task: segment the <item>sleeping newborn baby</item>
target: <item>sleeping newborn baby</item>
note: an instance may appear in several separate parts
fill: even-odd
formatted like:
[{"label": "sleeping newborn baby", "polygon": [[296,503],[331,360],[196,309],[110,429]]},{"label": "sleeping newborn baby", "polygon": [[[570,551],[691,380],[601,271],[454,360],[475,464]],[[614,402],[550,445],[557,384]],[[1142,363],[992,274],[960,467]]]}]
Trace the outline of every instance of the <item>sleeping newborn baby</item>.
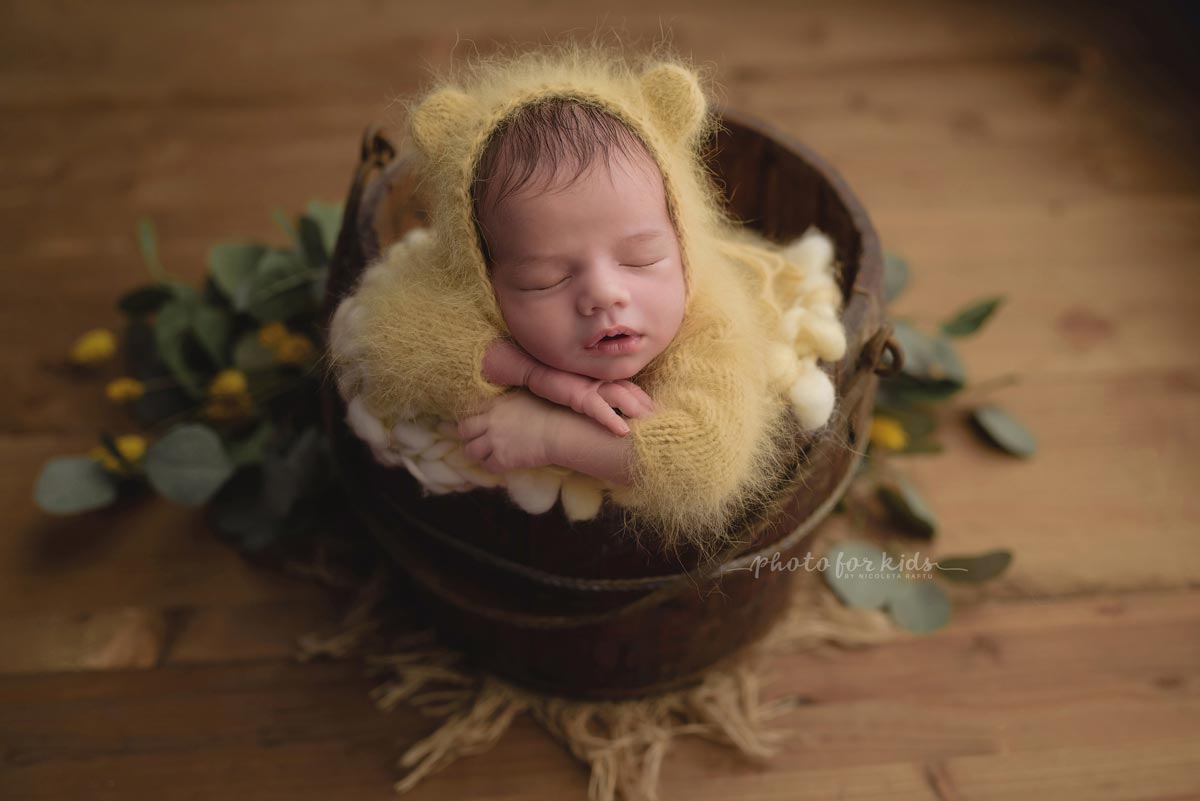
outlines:
[{"label": "sleeping newborn baby", "polygon": [[365,271],[359,285],[340,304],[330,325],[330,358],[351,426],[383,464],[403,466],[432,493],[501,487],[530,514],[548,513],[560,501],[568,520],[591,519],[607,499],[659,534],[664,547],[687,541],[709,550],[744,512],[769,498],[791,467],[798,435],[823,428],[837,405],[832,382],[817,360],[839,360],[846,349],[832,244],[815,228],[787,247],[769,242],[728,218],[699,151],[716,126],[695,71],[673,59],[633,65],[610,53],[571,44],[477,64],[460,80],[447,79],[412,106],[408,118],[420,189],[429,209],[430,227],[412,230]]},{"label": "sleeping newborn baby", "polygon": [[[464,453],[494,472],[556,464],[621,485],[629,485],[634,453],[625,437],[631,429],[613,410],[613,406],[629,417],[645,417],[655,408],[649,396],[631,380],[669,346],[682,323],[686,292],[680,248],[667,208],[662,177],[652,159],[628,132],[609,123],[600,110],[567,101],[548,101],[522,127],[494,140],[497,146],[485,152],[477,177],[476,210],[495,296],[514,343],[496,341],[484,360],[484,376],[497,384],[523,386],[558,406],[540,402],[523,392],[506,396],[485,413],[465,419],[457,430],[468,443]],[[592,151],[582,151],[583,163],[573,164],[556,151],[565,149],[567,130]],[[514,153],[521,143],[557,133],[558,137],[525,154]],[[525,187],[513,185],[518,173],[533,181]]]}]

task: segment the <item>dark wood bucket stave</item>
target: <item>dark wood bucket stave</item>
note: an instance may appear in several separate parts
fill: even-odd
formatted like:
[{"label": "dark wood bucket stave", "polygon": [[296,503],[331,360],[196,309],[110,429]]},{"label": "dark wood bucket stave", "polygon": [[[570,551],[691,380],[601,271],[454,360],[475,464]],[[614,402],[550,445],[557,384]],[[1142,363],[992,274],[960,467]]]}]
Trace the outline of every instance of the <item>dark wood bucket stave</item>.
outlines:
[{"label": "dark wood bucket stave", "polygon": [[[833,239],[842,269],[848,351],[832,369],[840,404],[827,436],[798,444],[797,454],[811,465],[803,480],[784,485],[771,506],[748,517],[738,531],[738,544],[710,563],[693,552],[657,553],[622,535],[621,511],[606,505],[598,519],[570,524],[558,507],[543,515],[528,515],[513,504],[501,488],[429,497],[405,469],[381,467],[344,423],[344,405],[330,380],[324,391],[326,425],[357,513],[412,581],[442,639],[461,647],[483,666],[520,684],[560,695],[599,698],[628,697],[682,685],[762,636],[786,609],[794,573],[751,569],[754,556],[803,554],[815,530],[845,490],[860,459],[878,378],[885,370],[884,349],[899,357],[883,312],[881,250],[867,214],[836,172],[805,146],[744,115],[723,110],[724,129],[710,148],[713,170],[722,181],[731,210],[748,225],[776,241],[789,241],[814,223]],[[408,164],[384,138],[369,129],[349,196],[329,280],[327,317],[385,244],[426,219],[412,196]]]}]

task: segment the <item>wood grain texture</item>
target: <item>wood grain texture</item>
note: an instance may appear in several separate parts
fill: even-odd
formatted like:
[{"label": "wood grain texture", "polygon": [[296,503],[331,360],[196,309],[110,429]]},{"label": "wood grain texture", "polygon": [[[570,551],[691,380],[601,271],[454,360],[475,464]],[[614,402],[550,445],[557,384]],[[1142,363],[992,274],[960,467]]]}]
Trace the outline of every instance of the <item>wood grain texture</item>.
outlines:
[{"label": "wood grain texture", "polygon": [[[713,744],[685,741],[665,760],[664,798],[1106,799],[1184,798],[1200,796],[1197,710],[1200,438],[1200,316],[1200,143],[1194,66],[1165,49],[1163,30],[1186,29],[1177,2],[1123,5],[944,2],[695,3],[685,13],[634,2],[610,8],[464,2],[437,5],[265,1],[235,5],[9,1],[0,26],[0,231],[0,367],[9,384],[0,397],[0,799],[390,798],[394,755],[432,724],[405,711],[381,716],[366,697],[372,683],[354,663],[292,664],[293,637],[331,621],[337,602],[308,581],[255,569],[214,539],[196,514],[150,502],[65,522],[41,517],[29,494],[44,459],[89,448],[98,429],[125,430],[122,416],[102,403],[101,382],[62,368],[61,356],[82,329],[118,323],[114,295],[145,279],[132,231],[140,215],[154,218],[168,267],[188,281],[202,276],[208,246],[225,238],[282,242],[269,210],[345,197],[363,126],[388,117],[391,98],[419,87],[425,69],[496,41],[622,24],[631,39],[670,29],[677,47],[714,68],[723,99],[792,133],[835,165],[869,210],[886,249],[910,258],[915,280],[894,311],[928,326],[980,296],[1005,294],[1005,307],[962,351],[972,382],[1016,373],[1020,380],[986,395],[1016,412],[1040,438],[1039,456],[1020,464],[985,450],[960,426],[947,429],[944,456],[915,458],[905,465],[940,517],[939,553],[1010,547],[1018,556],[1010,575],[981,597],[962,595],[951,627],[929,638],[864,651],[791,654],[772,663],[773,693],[800,693],[812,701],[784,719],[799,735],[769,766],[751,767]],[[408,798],[583,798],[585,773],[525,719],[494,749],[433,777]]]}]

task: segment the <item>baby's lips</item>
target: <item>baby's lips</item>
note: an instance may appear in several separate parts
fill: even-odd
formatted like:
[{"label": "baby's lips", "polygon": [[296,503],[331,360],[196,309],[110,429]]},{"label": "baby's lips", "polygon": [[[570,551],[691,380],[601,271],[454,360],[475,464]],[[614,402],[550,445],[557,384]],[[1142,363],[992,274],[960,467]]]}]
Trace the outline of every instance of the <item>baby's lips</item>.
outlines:
[{"label": "baby's lips", "polygon": [[438,432],[447,437],[457,440],[461,439],[458,430],[458,426],[456,423],[449,421],[441,421],[437,426]]}]

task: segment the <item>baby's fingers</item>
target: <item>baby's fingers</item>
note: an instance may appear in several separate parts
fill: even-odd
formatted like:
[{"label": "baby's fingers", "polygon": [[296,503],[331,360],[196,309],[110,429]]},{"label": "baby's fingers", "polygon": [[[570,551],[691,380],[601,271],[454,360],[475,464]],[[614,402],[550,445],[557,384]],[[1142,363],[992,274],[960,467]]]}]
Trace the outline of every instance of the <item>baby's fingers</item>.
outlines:
[{"label": "baby's fingers", "polygon": [[488,427],[488,419],[486,414],[480,414],[465,418],[458,423],[457,428],[457,433],[459,438],[464,441],[472,440],[486,432]]},{"label": "baby's fingers", "polygon": [[493,449],[490,439],[486,436],[481,436],[474,439],[465,445],[463,452],[466,457],[476,462],[482,463],[492,455]]},{"label": "baby's fingers", "polygon": [[650,414],[653,410],[647,399],[643,400],[624,385],[625,382],[609,382],[599,387],[598,392],[610,407],[618,407],[627,417],[638,418]]},{"label": "baby's fingers", "polygon": [[628,380],[621,380],[616,383],[626,388],[642,405],[647,414],[655,412],[657,407],[653,400],[642,388],[632,381]]},{"label": "baby's fingers", "polygon": [[629,427],[611,407],[607,401],[598,394],[592,393],[583,401],[583,412],[603,425],[616,435],[622,437],[627,435],[630,431]]}]

